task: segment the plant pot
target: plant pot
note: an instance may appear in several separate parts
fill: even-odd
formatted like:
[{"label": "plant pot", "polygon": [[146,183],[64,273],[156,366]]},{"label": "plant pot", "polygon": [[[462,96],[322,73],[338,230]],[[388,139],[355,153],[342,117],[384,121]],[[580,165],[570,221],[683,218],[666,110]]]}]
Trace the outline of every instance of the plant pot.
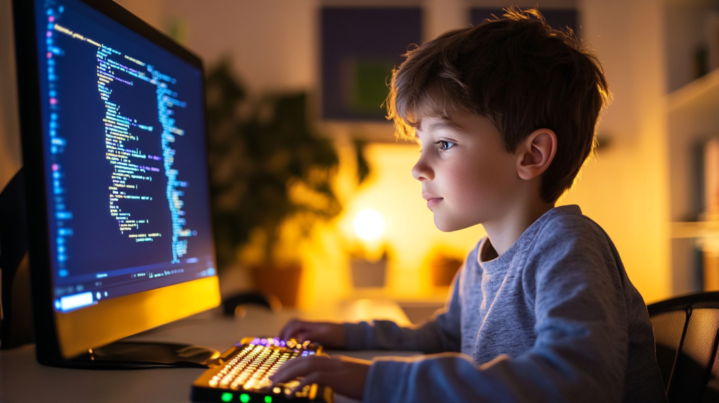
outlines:
[{"label": "plant pot", "polygon": [[352,276],[353,288],[381,288],[385,286],[386,271],[387,263],[387,259],[382,259],[376,262],[372,262],[363,259],[350,261]]},{"label": "plant pot", "polygon": [[449,286],[452,284],[454,277],[463,264],[463,261],[455,258],[438,254],[431,260],[431,267],[432,285],[439,287],[444,287]]},{"label": "plant pot", "polygon": [[250,271],[252,280],[255,288],[267,294],[272,295],[278,298],[284,307],[297,307],[298,291],[302,273],[302,268],[300,264],[287,264],[283,265],[263,264],[251,267]]}]

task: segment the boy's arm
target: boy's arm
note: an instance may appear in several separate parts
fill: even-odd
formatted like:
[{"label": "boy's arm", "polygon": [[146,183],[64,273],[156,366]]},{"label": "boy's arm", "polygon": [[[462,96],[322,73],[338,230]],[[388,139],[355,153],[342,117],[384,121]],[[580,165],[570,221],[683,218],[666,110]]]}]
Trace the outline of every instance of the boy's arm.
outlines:
[{"label": "boy's arm", "polygon": [[391,321],[376,320],[372,322],[348,323],[343,324],[346,337],[346,348],[351,349],[375,349],[404,350],[421,351],[425,353],[431,353],[451,351],[460,352],[461,332],[459,294],[461,273],[464,269],[460,269],[455,277],[449,300],[445,307],[434,315],[432,319],[412,327],[402,327]]},{"label": "boy's arm", "polygon": [[[546,401],[557,402],[620,402],[623,396],[628,353],[627,310],[625,304],[624,288],[628,286],[608,240],[584,234],[567,241],[567,234],[542,234],[544,238],[565,240],[554,244],[550,241],[535,246],[534,259],[526,273],[524,287],[537,290],[535,295],[528,295],[528,301],[534,305],[537,338],[533,347],[522,355],[514,358],[500,356],[489,362],[476,367],[467,355],[443,354],[421,358],[397,359],[376,359],[370,368],[364,390],[364,402],[426,402],[449,401],[524,402]],[[655,394],[646,397],[646,402],[664,401],[659,384]]]}]

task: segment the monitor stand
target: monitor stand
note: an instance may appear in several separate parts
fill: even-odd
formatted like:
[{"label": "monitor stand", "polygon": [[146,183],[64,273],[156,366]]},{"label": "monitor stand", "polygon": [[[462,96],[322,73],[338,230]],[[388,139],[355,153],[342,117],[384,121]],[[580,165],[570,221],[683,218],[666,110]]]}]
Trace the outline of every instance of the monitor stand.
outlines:
[{"label": "monitor stand", "polygon": [[86,353],[64,362],[62,366],[75,368],[98,369],[132,369],[182,367],[209,368],[221,355],[217,350],[201,346],[175,343],[118,341],[102,347],[90,350]]}]

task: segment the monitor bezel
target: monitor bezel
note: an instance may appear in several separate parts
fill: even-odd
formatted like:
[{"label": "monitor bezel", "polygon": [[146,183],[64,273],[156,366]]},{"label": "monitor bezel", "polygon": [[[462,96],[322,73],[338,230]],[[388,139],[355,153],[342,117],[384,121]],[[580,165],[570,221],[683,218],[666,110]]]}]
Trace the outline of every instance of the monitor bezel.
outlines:
[{"label": "monitor bezel", "polygon": [[[218,306],[220,302],[219,285],[216,275],[121,297],[105,300],[101,303],[66,313],[59,313],[54,308],[53,282],[46,186],[42,105],[35,18],[35,0],[13,0],[13,10],[21,135],[26,186],[31,282],[37,361],[43,364],[58,366],[73,366],[71,358],[95,348],[172,321]],[[199,69],[202,74],[202,105],[206,108],[205,95],[204,69],[201,59],[111,0],[78,0]],[[212,259],[217,262],[213,242]],[[206,146],[207,148],[207,122],[205,118]],[[207,190],[209,195],[209,172]]]}]

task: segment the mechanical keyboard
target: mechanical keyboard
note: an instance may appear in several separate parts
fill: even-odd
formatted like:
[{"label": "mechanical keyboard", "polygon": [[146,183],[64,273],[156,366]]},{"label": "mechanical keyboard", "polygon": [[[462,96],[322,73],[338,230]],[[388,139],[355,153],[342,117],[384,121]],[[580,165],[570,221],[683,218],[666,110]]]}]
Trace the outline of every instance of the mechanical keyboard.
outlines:
[{"label": "mechanical keyboard", "polygon": [[210,368],[193,382],[191,396],[192,402],[238,402],[242,403],[315,402],[331,403],[333,394],[330,388],[315,384],[309,385],[292,394],[292,389],[298,385],[299,381],[273,385],[269,379],[284,363],[300,356],[322,354],[322,346],[308,341],[301,343],[294,339],[282,340],[275,338],[244,338],[235,346],[224,352]]}]

